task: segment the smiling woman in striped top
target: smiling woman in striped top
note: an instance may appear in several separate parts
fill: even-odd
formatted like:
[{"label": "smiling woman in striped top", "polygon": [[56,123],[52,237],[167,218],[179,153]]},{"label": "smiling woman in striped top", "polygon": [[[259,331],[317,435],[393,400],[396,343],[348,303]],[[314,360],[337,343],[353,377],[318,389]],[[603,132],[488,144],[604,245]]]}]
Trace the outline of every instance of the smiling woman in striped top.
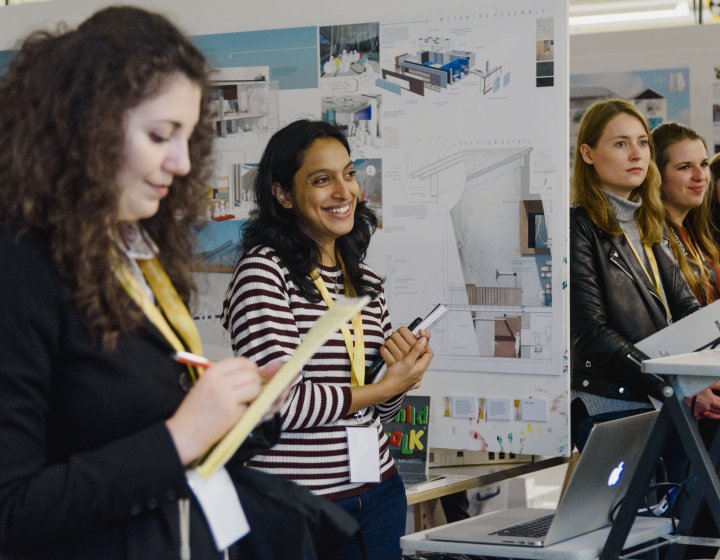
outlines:
[{"label": "smiling woman in striped top", "polygon": [[[432,357],[428,332],[417,338],[404,326],[392,334],[381,278],[363,262],[372,233],[378,223],[375,215],[361,200],[347,141],[339,130],[325,122],[301,120],[288,125],[273,136],[263,154],[255,181],[257,211],[244,230],[244,252],[229,286],[224,305],[224,324],[231,334],[234,352],[263,364],[289,357],[319,316],[340,296],[369,295],[372,301],[344,332],[336,332],[304,367],[282,410],[283,430],[279,443],[271,450],[252,459],[250,465],[294,481],[340,505],[360,520],[369,559],[400,558],[399,538],[404,532],[406,509],[404,489],[391,458],[382,425],[400,409],[406,391],[419,386]],[[364,384],[365,369],[380,352],[389,367],[386,375],[377,383]],[[355,545],[348,548],[345,558],[360,558],[360,549]]]}]

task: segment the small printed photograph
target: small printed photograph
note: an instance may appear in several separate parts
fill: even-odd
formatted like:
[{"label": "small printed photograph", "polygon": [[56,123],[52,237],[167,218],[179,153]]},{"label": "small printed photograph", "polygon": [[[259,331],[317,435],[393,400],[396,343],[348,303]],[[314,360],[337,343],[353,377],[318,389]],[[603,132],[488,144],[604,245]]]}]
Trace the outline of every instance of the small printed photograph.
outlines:
[{"label": "small printed photograph", "polygon": [[720,104],[713,104],[713,122],[716,123],[720,123]]},{"label": "small printed photograph", "polygon": [[554,61],[548,61],[546,62],[536,62],[536,73],[537,77],[554,77]]},{"label": "small printed photograph", "polygon": [[321,103],[322,120],[339,128],[345,134],[351,149],[351,159],[364,158],[367,148],[382,148],[380,120],[380,113],[382,101],[382,96],[378,94],[354,94],[350,95],[324,96]]},{"label": "small printed photograph", "polygon": [[379,22],[341,25],[319,27],[320,72],[320,76],[324,78],[337,77],[355,77],[369,72],[374,75],[379,75],[380,64],[379,59],[380,42],[379,37]]},{"label": "small printed photograph", "polygon": [[368,207],[374,211],[377,216],[379,224],[378,228],[382,228],[383,221],[382,210],[382,159],[378,158],[371,158],[369,159],[359,159],[354,161],[354,165],[356,173],[356,179],[360,187],[360,199],[366,202]]},{"label": "small printed photograph", "polygon": [[532,247],[536,249],[549,249],[548,238],[548,233],[546,221],[544,214],[531,214],[532,222],[532,230],[533,234],[532,241]]},{"label": "small printed photograph", "polygon": [[536,62],[547,61],[554,61],[554,40],[542,40],[540,41],[536,41]]},{"label": "small printed photograph", "polygon": [[210,86],[210,119],[217,137],[225,138],[237,136],[252,132],[263,132],[277,128],[279,110],[275,90],[276,85],[269,81],[269,66],[253,67],[220,68],[213,70]]},{"label": "small printed photograph", "polygon": [[210,220],[198,228],[196,232],[196,246],[193,265],[193,270],[208,272],[233,272],[241,253],[242,230],[245,220],[230,219],[220,221]]},{"label": "small printed photograph", "polygon": [[494,357],[517,358],[521,358],[521,316],[502,315],[504,316],[494,321],[495,332],[494,337]]},{"label": "small printed photograph", "polygon": [[554,18],[538,18],[536,21],[536,40],[539,41],[546,40],[550,40],[554,39]]}]

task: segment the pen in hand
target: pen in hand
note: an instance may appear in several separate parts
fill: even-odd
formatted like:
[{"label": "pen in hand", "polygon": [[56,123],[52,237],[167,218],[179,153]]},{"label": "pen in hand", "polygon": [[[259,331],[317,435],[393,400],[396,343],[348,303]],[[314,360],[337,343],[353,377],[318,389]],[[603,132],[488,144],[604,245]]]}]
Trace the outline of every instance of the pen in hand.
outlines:
[{"label": "pen in hand", "polygon": [[183,351],[179,351],[172,355],[174,360],[180,363],[197,367],[207,368],[212,366],[213,362],[205,357],[194,354],[190,352]]},{"label": "pen in hand", "polygon": [[[378,356],[373,362],[370,367],[366,373],[365,382],[367,384],[371,384],[382,368],[385,363],[382,356]],[[422,319],[421,317],[418,317],[409,324],[407,328],[412,331],[421,323]]]}]

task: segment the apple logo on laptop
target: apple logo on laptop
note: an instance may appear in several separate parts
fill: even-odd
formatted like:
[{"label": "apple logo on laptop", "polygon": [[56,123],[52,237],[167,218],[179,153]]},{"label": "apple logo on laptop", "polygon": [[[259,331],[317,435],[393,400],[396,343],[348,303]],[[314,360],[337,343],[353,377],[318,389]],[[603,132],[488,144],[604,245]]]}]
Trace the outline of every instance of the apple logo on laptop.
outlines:
[{"label": "apple logo on laptop", "polygon": [[611,472],[608,481],[608,486],[611,487],[615,486],[620,480],[624,469],[624,461],[621,461]]}]

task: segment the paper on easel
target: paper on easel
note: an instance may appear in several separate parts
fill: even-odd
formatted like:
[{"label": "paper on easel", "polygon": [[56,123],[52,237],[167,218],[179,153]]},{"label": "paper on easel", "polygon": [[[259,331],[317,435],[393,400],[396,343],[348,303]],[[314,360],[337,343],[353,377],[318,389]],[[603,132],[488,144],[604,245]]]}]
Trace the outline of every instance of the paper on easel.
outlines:
[{"label": "paper on easel", "polygon": [[703,308],[662,329],[650,336],[635,344],[637,348],[652,358],[659,358],[679,354],[688,353],[711,347],[716,344],[720,343],[720,299]]},{"label": "paper on easel", "polygon": [[[713,349],[720,344],[720,299],[659,331],[636,344],[637,348],[652,358],[643,362],[643,371],[650,373],[662,373],[671,371],[678,376],[680,391],[684,396],[694,395],[711,385],[720,375],[720,363],[718,351]],[[711,371],[718,372],[713,378],[700,374],[698,361],[711,364]],[[656,408],[660,407],[657,402],[653,402]]]},{"label": "paper on easel", "polygon": [[241,419],[212,450],[206,459],[195,469],[202,477],[207,478],[217,469],[225,465],[273,404],[294,380],[304,365],[328,338],[371,300],[366,296],[359,298],[337,298],[332,309],[328,309],[315,323],[305,336],[302,342],[295,350],[292,355],[265,386],[262,392],[250,405]]}]

